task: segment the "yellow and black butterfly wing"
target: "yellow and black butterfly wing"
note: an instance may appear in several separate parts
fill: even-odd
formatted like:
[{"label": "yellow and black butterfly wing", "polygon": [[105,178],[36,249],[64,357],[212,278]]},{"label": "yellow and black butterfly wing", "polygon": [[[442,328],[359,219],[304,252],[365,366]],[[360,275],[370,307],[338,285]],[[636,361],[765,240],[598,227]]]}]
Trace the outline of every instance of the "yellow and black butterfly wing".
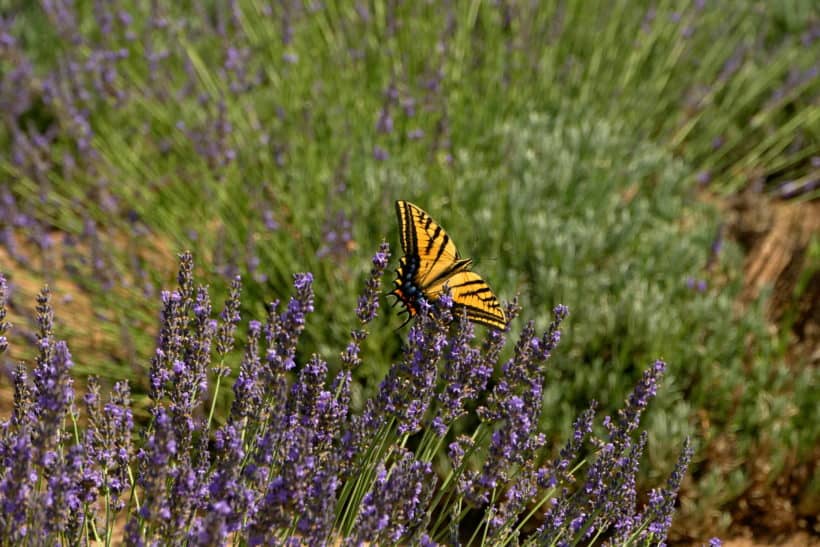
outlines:
[{"label": "yellow and black butterfly wing", "polygon": [[461,258],[453,242],[443,228],[424,211],[410,202],[399,200],[395,203],[400,232],[400,240],[408,263],[412,263],[415,270],[413,282],[426,293],[427,287],[459,271],[469,267],[471,260]]},{"label": "yellow and black butterfly wing", "polygon": [[432,299],[436,299],[443,293],[445,285],[448,287],[456,309],[462,309],[466,311],[467,316],[470,320],[493,328],[504,329],[507,323],[504,312],[500,305],[496,296],[483,278],[475,272],[469,271],[460,271],[435,283],[425,290],[425,295]]}]

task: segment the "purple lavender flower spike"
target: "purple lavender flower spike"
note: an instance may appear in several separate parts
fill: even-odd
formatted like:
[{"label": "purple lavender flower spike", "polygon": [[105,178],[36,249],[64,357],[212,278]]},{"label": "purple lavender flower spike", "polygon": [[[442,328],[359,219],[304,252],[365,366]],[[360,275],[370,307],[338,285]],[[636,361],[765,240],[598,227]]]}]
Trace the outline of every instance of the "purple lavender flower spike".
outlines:
[{"label": "purple lavender flower spike", "polygon": [[316,256],[321,258],[330,256],[338,260],[346,257],[355,246],[353,239],[352,228],[352,222],[349,215],[344,210],[338,210],[329,214],[323,228],[323,244],[317,251]]},{"label": "purple lavender flower spike", "polygon": [[12,325],[5,320],[7,312],[6,309],[6,303],[8,295],[8,286],[5,277],[0,273],[0,354],[4,353],[8,347],[8,342],[6,334]]},{"label": "purple lavender flower spike", "polygon": [[599,528],[604,528],[612,523],[615,537],[622,537],[625,541],[634,529],[635,521],[634,517],[636,509],[636,479],[641,458],[647,442],[648,434],[644,431],[640,436],[637,443],[630,443],[629,449],[622,457],[617,470],[611,481],[618,488],[610,488],[609,500],[602,504],[608,511],[605,518],[599,518],[595,525]]},{"label": "purple lavender flower spike", "polygon": [[366,324],[373,320],[376,316],[378,308],[378,298],[380,293],[381,283],[381,278],[387,266],[390,256],[390,250],[387,242],[382,242],[377,253],[373,256],[371,272],[366,282],[365,291],[359,299],[356,314],[362,325]]},{"label": "purple lavender flower spike", "polygon": [[38,336],[38,341],[41,351],[41,360],[47,360],[49,354],[43,354],[41,350],[49,349],[52,343],[54,314],[50,302],[51,291],[49,287],[45,285],[38,294],[37,299],[37,321],[39,329]]},{"label": "purple lavender flower spike", "polygon": [[263,369],[259,353],[259,342],[261,331],[261,324],[257,321],[251,321],[250,324],[246,350],[240,366],[238,375],[233,387],[235,397],[231,407],[231,422],[238,423],[249,416],[262,411],[261,407],[263,403],[263,383],[264,378],[260,377]]},{"label": "purple lavender flower spike", "polygon": [[474,328],[471,322],[462,317],[458,324],[458,328],[454,336],[449,343],[445,358],[442,380],[445,389],[436,395],[439,402],[439,418],[441,422],[439,434],[443,434],[445,430],[452,422],[466,413],[465,404],[476,399],[484,391],[493,371],[492,365],[483,361],[481,353],[478,349],[471,347],[470,343],[474,338]]},{"label": "purple lavender flower spike", "polygon": [[194,266],[192,253],[189,251],[185,251],[179,255],[180,265],[177,275],[177,280],[179,288],[178,291],[183,301],[187,303],[189,302],[193,295],[194,289],[193,270]]},{"label": "purple lavender flower spike", "polygon": [[724,237],[725,227],[722,223],[718,225],[715,236],[711,244],[706,266],[707,270],[714,268],[719,258],[724,242]]},{"label": "purple lavender flower spike", "polygon": [[241,283],[241,278],[237,275],[232,281],[230,291],[223,310],[220,315],[220,321],[216,336],[216,350],[219,355],[225,355],[232,350],[234,343],[234,336],[237,325],[241,319],[239,311],[240,305]]},{"label": "purple lavender flower spike", "polygon": [[210,303],[204,289],[195,289],[193,282],[193,257],[189,251],[180,255],[180,269],[178,275],[179,288],[173,292],[163,291],[161,296],[163,304],[160,321],[160,330],[149,374],[149,396],[156,402],[162,400],[170,391],[177,392],[184,389],[188,394],[189,404],[193,405],[197,398],[195,394],[205,381],[205,364],[208,359],[211,341],[214,335],[212,324],[207,316],[210,312]]},{"label": "purple lavender flower spike", "polygon": [[287,309],[276,317],[276,306],[272,306],[268,324],[265,333],[268,344],[266,359],[273,374],[292,370],[296,365],[294,358],[299,338],[305,327],[306,315],[314,310],[314,296],[312,286],[313,276],[309,273],[294,274],[294,285],[297,294],[289,300]]},{"label": "purple lavender flower spike", "polygon": [[28,537],[29,531],[29,515],[36,506],[36,499],[32,494],[39,479],[38,474],[34,467],[34,457],[35,449],[30,429],[24,427],[17,431],[15,435],[3,443],[5,468],[0,481],[0,501],[3,509],[0,513],[0,525],[4,537],[16,543],[24,543]]},{"label": "purple lavender flower spike", "polygon": [[377,145],[373,147],[373,156],[376,161],[386,161],[389,157],[389,153],[385,149]]},{"label": "purple lavender flower spike", "polygon": [[82,446],[73,444],[66,454],[60,455],[57,459],[55,468],[48,476],[45,488],[46,508],[44,523],[44,532],[49,535],[61,535],[79,541],[81,536],[81,531],[83,512],[83,504],[96,499],[102,479],[98,471],[87,467]]},{"label": "purple lavender flower spike", "polygon": [[264,209],[262,216],[263,223],[266,229],[270,231],[274,231],[278,230],[280,226],[275,217],[274,212],[270,209]]},{"label": "purple lavender flower spike", "polygon": [[38,463],[48,468],[47,462],[53,457],[53,452],[61,442],[66,434],[62,426],[68,414],[74,412],[73,407],[74,396],[73,389],[73,381],[68,372],[73,365],[67,345],[62,341],[58,341],[54,346],[53,352],[49,352],[48,360],[38,364],[33,373],[34,385],[34,411],[37,416],[36,438],[38,449]]},{"label": "purple lavender flower spike", "polygon": [[568,314],[568,309],[561,305],[554,309],[554,320],[540,338],[536,336],[532,320],[525,326],[516,345],[513,357],[502,366],[503,377],[496,385],[487,400],[487,404],[478,409],[479,418],[486,422],[502,422],[507,426],[495,429],[491,437],[488,453],[480,474],[466,492],[468,498],[480,503],[486,500],[488,492],[507,484],[510,470],[530,459],[545,442],[544,436],[536,432],[539,417],[541,413],[544,375],[542,368],[560,339],[559,326]]},{"label": "purple lavender flower spike", "polygon": [[130,390],[127,382],[119,382],[115,384],[109,400],[104,406],[99,395],[100,389],[98,381],[93,377],[88,380],[88,390],[84,398],[89,424],[84,440],[88,463],[100,471],[101,486],[108,495],[109,503],[108,512],[113,515],[124,508],[126,502],[122,498],[130,489],[130,481],[127,471],[133,454],[132,433],[134,425],[133,416],[130,406]]},{"label": "purple lavender flower spike", "polygon": [[10,431],[15,432],[19,431],[24,427],[28,427],[32,425],[36,419],[36,416],[33,409],[34,405],[34,391],[28,382],[28,378],[26,366],[22,363],[18,363],[13,373],[14,387],[14,399],[12,415],[10,422]]},{"label": "purple lavender flower spike", "polygon": [[678,492],[687,468],[694,452],[690,439],[687,437],[677,463],[668,480],[665,488],[653,490],[650,494],[649,501],[645,514],[648,524],[639,539],[655,541],[665,539],[671,524]]},{"label": "purple lavender flower spike", "polygon": [[207,507],[199,530],[194,530],[188,539],[195,545],[212,545],[223,544],[227,535],[238,530],[243,519],[255,513],[256,496],[254,492],[248,489],[242,478],[243,459],[246,455],[240,431],[232,424],[228,424],[215,433],[216,468],[208,484]]},{"label": "purple lavender flower spike", "polygon": [[[401,361],[393,365],[381,384],[375,401],[370,401],[363,417],[363,424],[373,424],[383,421],[385,415],[391,415],[396,417],[399,435],[416,432],[422,425],[422,420],[434,395],[437,372],[437,363],[443,354],[447,340],[446,333],[447,325],[438,321],[421,308],[418,315],[419,319],[413,324],[408,334],[408,342]],[[372,427],[365,425],[365,430],[373,431]]]},{"label": "purple lavender flower spike", "polygon": [[[583,485],[574,495],[565,491],[556,499],[547,513],[544,526],[539,530],[540,540],[552,542],[564,537],[570,542],[587,540],[596,532],[602,532],[612,527],[615,545],[633,536],[644,519],[635,516],[635,477],[647,437],[644,432],[636,443],[630,435],[637,429],[641,414],[656,391],[657,382],[666,367],[662,361],[657,361],[644,374],[642,380],[627,399],[625,407],[619,411],[616,419],[604,418],[604,427],[609,431],[606,439],[593,439],[593,444],[598,447],[595,458],[590,465]],[[558,521],[571,523],[567,531],[562,525],[550,527],[548,523]],[[665,531],[654,539],[664,539]]]},{"label": "purple lavender flower spike", "polygon": [[0,46],[5,50],[14,48],[17,44],[16,38],[9,32],[11,29],[12,23],[14,19],[10,17],[0,17]]},{"label": "purple lavender flower spike", "polygon": [[141,511],[132,513],[130,520],[138,526],[141,521],[148,526],[148,536],[166,537],[172,534],[170,486],[180,471],[176,464],[179,453],[170,414],[161,406],[154,411],[153,431],[137,454],[139,468],[137,483],[143,490]]},{"label": "purple lavender flower spike", "polygon": [[435,481],[431,464],[416,460],[410,452],[405,452],[401,459],[389,472],[381,465],[371,491],[363,498],[356,521],[355,532],[351,537],[345,538],[345,545],[360,545],[365,542],[377,544],[396,544],[421,535],[426,518],[427,505],[430,501]]},{"label": "purple lavender flower spike", "polygon": [[332,529],[338,485],[340,454],[335,445],[340,436],[340,428],[347,409],[325,386],[328,365],[315,355],[302,369],[297,380],[291,388],[285,415],[280,423],[271,422],[271,427],[263,443],[275,451],[274,461],[278,461],[278,472],[268,483],[266,494],[259,508],[251,535],[265,538],[272,524],[289,526],[293,523],[308,545],[321,545],[326,543]]},{"label": "purple lavender flower spike", "polygon": [[[382,242],[377,253],[373,256],[371,272],[365,284],[365,291],[359,298],[356,310],[356,315],[362,327],[372,321],[377,315],[381,285],[381,279],[389,261],[390,254],[388,242]],[[344,352],[341,353],[341,361],[346,371],[352,370],[360,364],[361,360],[359,356],[361,343],[367,337],[367,331],[362,328],[351,330],[351,340]]]},{"label": "purple lavender flower spike", "polygon": [[394,124],[393,119],[389,111],[389,104],[385,104],[385,105],[380,113],[379,118],[376,125],[376,132],[383,134],[390,134],[393,130]]},{"label": "purple lavender flower spike", "polygon": [[408,97],[401,98],[400,104],[403,111],[406,117],[410,118],[416,115],[416,100],[412,97]]},{"label": "purple lavender flower spike", "polygon": [[193,417],[207,392],[207,374],[211,356],[211,341],[215,333],[215,329],[210,319],[211,306],[207,292],[203,287],[198,287],[195,298],[187,298],[183,307],[193,310],[193,317],[185,317],[186,327],[179,333],[182,343],[176,358],[170,365],[171,369],[164,372],[170,381],[168,386],[169,396],[169,405],[177,431],[181,452],[189,450],[191,437],[197,426]]},{"label": "purple lavender flower spike", "polygon": [[643,411],[656,393],[658,383],[666,368],[666,362],[657,359],[650,368],[645,371],[640,381],[628,397],[626,407],[618,411],[617,426],[610,424],[610,441],[616,442],[635,431],[639,425],[640,417]]},{"label": "purple lavender flower spike", "polygon": [[489,516],[488,525],[488,539],[504,542],[509,531],[510,524],[516,522],[525,509],[528,502],[538,493],[538,473],[535,468],[535,459],[530,459],[524,463],[503,494],[501,501],[488,508],[485,514]]},{"label": "purple lavender flower spike", "polygon": [[568,484],[574,480],[570,473],[571,467],[577,458],[584,441],[592,432],[592,425],[597,407],[597,401],[592,401],[589,408],[582,413],[573,423],[573,432],[572,436],[561,450],[558,456],[549,467],[539,470],[537,478],[540,487],[545,489],[554,488],[561,484]]},{"label": "purple lavender flower spike", "polygon": [[218,323],[211,319],[212,308],[207,288],[201,286],[197,288],[192,307],[193,317],[191,325],[192,333],[186,357],[191,364],[193,375],[191,379],[191,385],[189,389],[192,393],[196,389],[203,395],[207,390],[207,370],[211,360],[211,349],[213,339],[216,335]]}]

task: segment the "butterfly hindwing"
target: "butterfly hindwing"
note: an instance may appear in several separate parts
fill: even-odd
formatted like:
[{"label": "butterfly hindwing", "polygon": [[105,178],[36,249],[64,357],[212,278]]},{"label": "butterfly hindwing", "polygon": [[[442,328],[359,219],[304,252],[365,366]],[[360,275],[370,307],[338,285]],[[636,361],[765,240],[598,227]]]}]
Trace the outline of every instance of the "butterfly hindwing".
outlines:
[{"label": "butterfly hindwing", "polygon": [[476,273],[469,271],[472,261],[460,257],[456,247],[444,229],[424,211],[411,203],[399,200],[396,204],[401,243],[405,254],[400,260],[396,282],[396,288],[393,292],[405,306],[411,317],[417,312],[417,303],[420,296],[430,300],[437,300],[447,286],[456,308],[465,310],[470,320],[492,327],[502,329],[506,326],[506,319],[495,295],[484,280]]},{"label": "butterfly hindwing", "polygon": [[492,327],[502,329],[506,326],[506,317],[493,291],[480,275],[471,271],[458,272],[444,280],[430,287],[425,293],[434,299],[444,292],[444,286],[448,287],[456,309],[465,309],[468,319]]}]

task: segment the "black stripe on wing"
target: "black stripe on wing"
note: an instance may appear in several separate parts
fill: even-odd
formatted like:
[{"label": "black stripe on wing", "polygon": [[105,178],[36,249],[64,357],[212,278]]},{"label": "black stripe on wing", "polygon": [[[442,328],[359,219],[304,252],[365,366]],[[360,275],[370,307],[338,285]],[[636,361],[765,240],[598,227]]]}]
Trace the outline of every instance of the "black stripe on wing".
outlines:
[{"label": "black stripe on wing", "polygon": [[506,321],[504,318],[503,314],[498,315],[487,312],[482,309],[466,305],[457,305],[456,307],[466,310],[468,319],[494,328],[503,329],[506,327]]},{"label": "black stripe on wing", "polygon": [[[494,307],[498,307],[497,298],[490,287],[488,285],[483,279],[475,279],[455,285],[451,285],[449,286],[454,295],[457,294],[460,298],[471,297],[475,297],[486,303],[495,303]],[[460,291],[460,289],[468,288],[471,287],[477,287],[473,289],[465,291]]]},{"label": "black stripe on wing", "polygon": [[407,202],[399,200],[395,204],[396,211],[400,229],[401,245],[406,255],[418,255],[416,229],[415,223],[413,216],[412,206]]}]

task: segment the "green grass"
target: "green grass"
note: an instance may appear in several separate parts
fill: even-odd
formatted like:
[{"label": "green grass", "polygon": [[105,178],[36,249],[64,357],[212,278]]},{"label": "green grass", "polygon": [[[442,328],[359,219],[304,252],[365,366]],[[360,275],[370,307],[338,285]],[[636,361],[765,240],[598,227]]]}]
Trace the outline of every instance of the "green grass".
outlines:
[{"label": "green grass", "polygon": [[[664,476],[683,434],[695,432],[703,447],[729,439],[739,462],[753,459],[763,445],[771,447],[772,478],[790,453],[804,453],[818,441],[818,416],[809,389],[818,379],[810,368],[790,372],[783,364],[784,341],[765,324],[761,302],[749,309],[739,308],[742,256],[728,244],[712,271],[704,270],[720,219],[718,211],[697,202],[697,184],[708,176],[713,191],[727,194],[759,181],[771,192],[783,181],[808,179],[820,139],[819,78],[809,75],[817,56],[800,41],[819,18],[811,2],[791,2],[791,7],[736,1],[675,12],[676,2],[659,2],[650,18],[649,2],[546,2],[533,12],[527,2],[373,3],[365,19],[347,2],[328,2],[318,11],[300,3],[276,4],[267,16],[261,2],[245,1],[235,22],[220,3],[204,3],[205,14],[169,4],[166,29],[143,30],[150,18],[149,2],[121,2],[133,17],[134,41],[118,23],[111,35],[102,35],[90,1],[77,1],[83,46],[76,47],[35,7],[18,14],[11,31],[36,68],[18,92],[31,94],[32,105],[0,131],[0,147],[13,149],[13,123],[27,130],[54,122],[58,128],[44,172],[0,159],[0,172],[27,213],[56,230],[77,235],[88,248],[95,242],[83,232],[90,220],[97,224],[104,272],[117,288],[109,291],[86,264],[76,278],[110,319],[104,329],[134,345],[145,367],[152,347],[157,301],[138,290],[145,281],[167,288],[178,249],[193,248],[214,289],[224,294],[229,272],[242,273],[249,295],[243,301],[262,303],[286,294],[292,271],[312,271],[316,277],[317,312],[302,354],[318,351],[329,357],[345,343],[368,259],[383,237],[399,252],[392,201],[401,198],[416,202],[440,222],[504,300],[520,294],[525,316],[544,326],[554,303],[566,303],[572,313],[546,396],[554,415],[544,429],[556,437],[591,397],[615,409],[647,361],[660,356],[670,363],[669,375],[652,417],[652,471]],[[44,83],[60,61],[87,61],[92,50],[127,48],[128,58],[118,62],[114,88],[125,92],[122,102],[97,91],[79,105],[88,110],[94,155],[78,155],[78,133],[64,101],[42,101]],[[684,505],[683,521],[694,522],[732,503],[748,486],[748,469],[740,462],[727,475],[724,462],[703,461],[695,467],[694,506]],[[401,342],[398,317],[386,312],[368,340],[357,388],[360,399],[372,391]],[[350,220],[354,246],[320,257],[325,230],[339,213]],[[223,68],[228,48],[246,51],[245,71],[260,84],[238,93],[230,87],[236,76]],[[88,362],[87,371],[134,378],[135,368],[125,353]],[[376,124],[391,84],[398,92],[391,134],[378,134]],[[168,53],[157,76],[150,75],[145,46]],[[689,277],[709,281],[705,293],[687,287]],[[195,140],[221,151],[216,157],[198,152]],[[216,34],[209,21],[224,21],[226,37]],[[2,72],[16,63],[10,53],[0,58]],[[401,103],[413,98],[415,115],[406,116]],[[376,145],[390,154],[386,161],[373,158]],[[65,169],[67,152],[76,157],[77,169]],[[282,39],[288,17],[292,25],[292,41]],[[277,220],[276,230],[263,226],[266,214]],[[426,133],[419,141],[407,137],[416,128]],[[169,260],[148,258],[154,249]]]}]

